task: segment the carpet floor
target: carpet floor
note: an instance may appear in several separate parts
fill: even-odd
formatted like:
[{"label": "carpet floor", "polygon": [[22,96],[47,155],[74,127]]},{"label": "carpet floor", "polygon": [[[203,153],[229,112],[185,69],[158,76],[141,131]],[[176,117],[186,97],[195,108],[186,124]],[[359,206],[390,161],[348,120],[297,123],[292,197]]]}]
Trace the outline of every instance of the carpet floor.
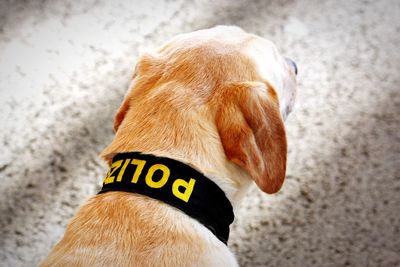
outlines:
[{"label": "carpet floor", "polygon": [[0,6],[0,266],[36,266],[61,237],[68,221],[84,201],[98,190],[107,168],[98,155],[113,137],[112,124],[114,114],[127,88],[138,55],[147,49],[159,45],[176,34],[221,24],[233,24],[274,41],[282,53],[296,60],[299,68],[297,106],[286,122],[289,148],[286,182],[278,194],[266,196],[253,187],[236,214],[229,244],[242,266],[255,267],[267,266],[302,267],[374,266],[391,267],[400,266],[400,30],[400,1],[347,0],[217,1],[195,0],[134,1],[2,0]]}]

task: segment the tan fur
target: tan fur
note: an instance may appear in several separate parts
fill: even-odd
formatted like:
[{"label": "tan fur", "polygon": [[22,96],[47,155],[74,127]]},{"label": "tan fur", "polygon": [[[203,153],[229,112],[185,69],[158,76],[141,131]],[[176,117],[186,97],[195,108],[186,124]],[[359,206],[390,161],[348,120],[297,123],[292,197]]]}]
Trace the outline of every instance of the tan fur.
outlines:
[{"label": "tan fur", "polygon": [[[115,154],[120,152],[135,151],[173,158],[188,164],[202,172],[222,188],[235,207],[253,179],[264,192],[271,193],[278,191],[284,180],[286,161],[286,139],[282,117],[280,103],[287,89],[289,96],[294,96],[295,84],[294,77],[271,44],[266,45],[263,53],[270,54],[274,72],[272,76],[264,77],[255,58],[246,52],[253,47],[263,49],[261,45],[266,40],[243,32],[240,28],[223,26],[178,36],[154,53],[144,55],[139,59],[131,86],[115,118],[114,126],[116,133],[114,140],[102,153],[102,157],[109,162]],[[153,199],[132,193],[110,192],[93,197],[86,203],[68,225],[64,238],[58,243],[41,266],[237,266],[236,260],[227,247],[202,225],[176,209]],[[288,106],[293,104],[294,99],[290,99]],[[283,109],[291,110],[291,106]]]},{"label": "tan fur", "polygon": [[[264,192],[271,193],[277,192],[280,188],[284,180],[286,167],[286,157],[287,147],[283,122],[279,113],[279,106],[274,92],[267,83],[253,82],[248,82],[244,83],[234,83],[227,85],[225,89],[220,90],[222,95],[224,105],[219,105],[219,112],[217,115],[216,122],[225,151],[227,158],[233,162],[247,170],[257,184]],[[261,93],[266,86],[270,90],[265,94]]]}]

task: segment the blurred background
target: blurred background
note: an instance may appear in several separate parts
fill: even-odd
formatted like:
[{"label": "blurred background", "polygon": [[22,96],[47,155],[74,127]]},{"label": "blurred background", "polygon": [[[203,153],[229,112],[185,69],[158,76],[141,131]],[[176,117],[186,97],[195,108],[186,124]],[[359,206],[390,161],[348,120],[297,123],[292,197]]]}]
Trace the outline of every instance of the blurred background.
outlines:
[{"label": "blurred background", "polygon": [[143,51],[157,46],[177,34],[221,24],[232,24],[274,41],[283,54],[295,59],[299,67],[297,107],[286,122],[289,147],[287,178],[281,191],[274,195],[264,195],[255,188],[251,190],[236,215],[229,244],[242,266],[254,267],[263,266],[382,266],[391,267],[400,266],[400,75],[400,0],[364,1],[331,0],[239,1],[174,0],[154,1],[101,0],[91,1],[54,0],[20,1],[0,0],[0,266],[35,266],[61,237],[68,221],[81,204],[98,190],[107,167],[97,156],[113,137],[113,116],[125,93],[138,55]]}]

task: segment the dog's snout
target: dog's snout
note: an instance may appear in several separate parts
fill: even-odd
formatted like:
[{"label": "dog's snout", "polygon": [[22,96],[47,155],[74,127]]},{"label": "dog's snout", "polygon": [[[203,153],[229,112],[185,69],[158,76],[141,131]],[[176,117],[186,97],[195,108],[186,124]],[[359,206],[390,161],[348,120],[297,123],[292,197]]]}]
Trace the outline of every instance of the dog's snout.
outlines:
[{"label": "dog's snout", "polygon": [[285,58],[286,62],[293,68],[295,74],[297,75],[298,71],[297,65],[296,64],[293,60],[289,58]]}]

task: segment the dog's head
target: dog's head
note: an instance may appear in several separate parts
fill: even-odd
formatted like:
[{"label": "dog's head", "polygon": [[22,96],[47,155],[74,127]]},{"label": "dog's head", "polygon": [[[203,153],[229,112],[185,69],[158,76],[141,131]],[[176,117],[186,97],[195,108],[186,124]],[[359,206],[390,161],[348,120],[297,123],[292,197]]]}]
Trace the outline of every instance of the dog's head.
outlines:
[{"label": "dog's head", "polygon": [[[260,37],[245,32],[239,28],[230,26],[219,26],[209,29],[179,35],[164,45],[156,52],[143,55],[139,60],[134,73],[132,86],[118,112],[115,118],[114,127],[120,140],[128,147],[129,139],[148,134],[148,138],[166,140],[165,133],[170,131],[169,135],[175,135],[174,139],[169,139],[167,146],[178,146],[185,134],[194,143],[199,143],[194,138],[201,138],[200,134],[195,134],[205,129],[218,137],[218,145],[222,147],[227,160],[234,163],[244,169],[264,192],[273,193],[279,190],[285,177],[287,146],[283,121],[292,109],[295,98],[297,69],[293,62],[282,57],[272,43]],[[107,160],[122,148],[114,145],[102,154]],[[132,129],[134,120],[139,124],[140,132]],[[157,123],[165,127],[154,128]],[[148,142],[143,138],[141,144]],[[135,144],[135,148],[141,145]]]}]

